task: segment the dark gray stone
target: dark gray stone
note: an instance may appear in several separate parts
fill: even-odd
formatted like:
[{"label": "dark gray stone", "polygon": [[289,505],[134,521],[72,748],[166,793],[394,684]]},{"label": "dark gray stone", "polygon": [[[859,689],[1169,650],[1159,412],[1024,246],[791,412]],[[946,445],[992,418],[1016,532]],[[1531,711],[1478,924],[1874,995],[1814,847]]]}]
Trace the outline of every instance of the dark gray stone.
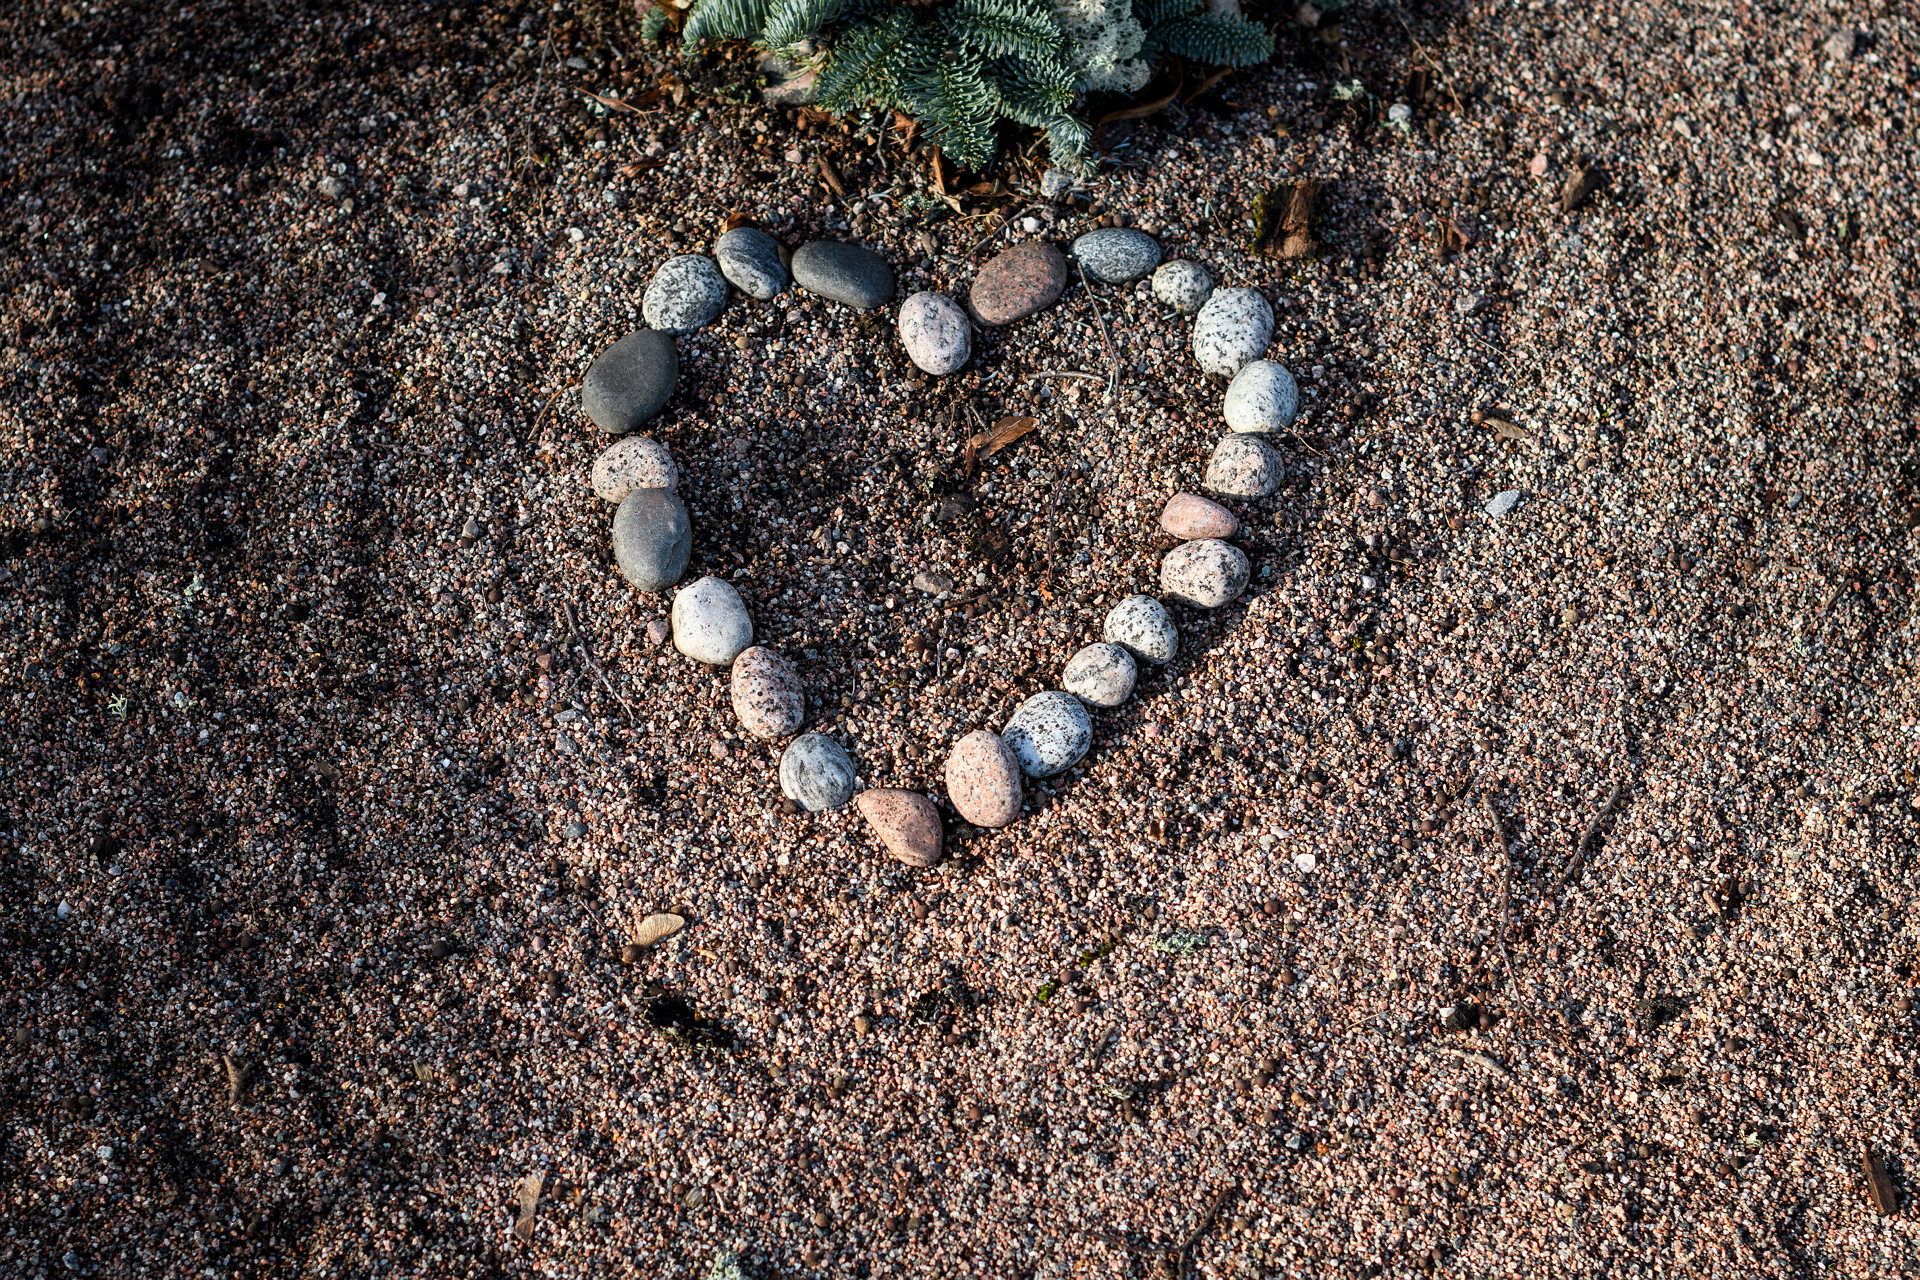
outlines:
[{"label": "dark gray stone", "polygon": [[812,241],[800,246],[792,255],[791,268],[794,281],[811,292],[862,310],[878,308],[891,300],[895,290],[895,278],[891,267],[877,254],[857,244],[832,241]]},{"label": "dark gray stone", "polygon": [[767,301],[777,296],[787,287],[789,276],[781,255],[781,245],[771,236],[758,228],[738,227],[722,235],[716,243],[714,253],[723,274],[735,287],[756,300]]},{"label": "dark gray stone", "polygon": [[620,570],[629,583],[644,591],[659,592],[676,583],[685,571],[691,552],[691,526],[687,509],[673,491],[665,489],[637,489],[624,498],[617,509],[612,528],[613,547]]},{"label": "dark gray stone", "polygon": [[678,370],[677,352],[671,335],[644,328],[615,342],[598,356],[584,376],[580,394],[582,409],[604,431],[617,436],[630,433],[654,418],[674,393]]}]

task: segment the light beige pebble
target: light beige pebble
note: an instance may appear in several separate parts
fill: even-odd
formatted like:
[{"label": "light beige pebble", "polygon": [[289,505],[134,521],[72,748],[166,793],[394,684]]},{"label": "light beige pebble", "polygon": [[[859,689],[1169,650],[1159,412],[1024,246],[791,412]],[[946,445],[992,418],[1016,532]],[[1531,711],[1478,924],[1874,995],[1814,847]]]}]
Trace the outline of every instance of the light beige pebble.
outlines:
[{"label": "light beige pebble", "polygon": [[1244,591],[1250,576],[1250,564],[1243,551],[1229,543],[1215,539],[1204,539],[1185,543],[1169,552],[1162,563],[1161,582],[1164,595],[1177,602],[1204,609],[1218,608],[1230,603]]},{"label": "light beige pebble", "polygon": [[1257,435],[1234,433],[1222,438],[1215,447],[1205,475],[1204,486],[1209,491],[1232,497],[1255,499],[1269,496],[1279,488],[1283,474],[1283,462],[1279,452]]},{"label": "light beige pebble", "polygon": [[889,852],[904,865],[929,868],[938,864],[942,854],[942,828],[938,810],[926,797],[915,792],[895,789],[868,789],[855,798],[855,808],[873,829]]},{"label": "light beige pebble", "polygon": [[751,644],[753,632],[751,619],[737,590],[723,579],[708,575],[678,591],[674,598],[671,614],[675,647],[682,653],[693,660],[716,666],[726,666]]},{"label": "light beige pebble", "polygon": [[1162,529],[1176,537],[1186,540],[1210,538],[1233,538],[1240,530],[1240,521],[1230,510],[1208,499],[1191,493],[1178,493],[1168,500],[1159,518]]},{"label": "light beige pebble", "polygon": [[797,732],[805,718],[804,688],[797,670],[785,657],[768,648],[756,646],[745,650],[734,658],[731,670],[731,700],[736,716],[747,731],[764,740],[780,740]]},{"label": "light beige pebble", "polygon": [[962,737],[954,746],[946,766],[945,777],[949,800],[962,818],[977,826],[993,828],[1006,826],[1019,816],[1023,795],[1020,766],[1013,753],[1000,736],[987,730],[976,730]]}]

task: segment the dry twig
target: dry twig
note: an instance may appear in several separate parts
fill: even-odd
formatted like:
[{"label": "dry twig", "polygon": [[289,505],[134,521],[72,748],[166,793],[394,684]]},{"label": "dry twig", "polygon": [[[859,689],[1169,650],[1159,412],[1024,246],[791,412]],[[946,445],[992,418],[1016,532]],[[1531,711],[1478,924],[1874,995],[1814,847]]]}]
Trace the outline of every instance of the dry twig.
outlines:
[{"label": "dry twig", "polygon": [[580,649],[602,686],[622,709],[630,728],[634,726],[634,716],[628,703],[613,685],[607,673],[593,652],[577,623],[570,604],[563,602],[561,606],[565,620]]},{"label": "dry twig", "polygon": [[1621,785],[1616,781],[1602,807],[1587,828],[1574,854],[1561,878],[1560,887],[1564,889],[1580,871],[1604,820],[1612,810],[1620,794]]},{"label": "dry twig", "polygon": [[1495,940],[1516,999],[1531,1019],[1532,1011],[1521,989],[1508,951],[1507,942],[1511,913],[1511,881],[1512,859],[1501,822],[1488,796],[1484,792],[1481,797],[1484,811],[1492,827],[1502,855],[1500,926]]}]

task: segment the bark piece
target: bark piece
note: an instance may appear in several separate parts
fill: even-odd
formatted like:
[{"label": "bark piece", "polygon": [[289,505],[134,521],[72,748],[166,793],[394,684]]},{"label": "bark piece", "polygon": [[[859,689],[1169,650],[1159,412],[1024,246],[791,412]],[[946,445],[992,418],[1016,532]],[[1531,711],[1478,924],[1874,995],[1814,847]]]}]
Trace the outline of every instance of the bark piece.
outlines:
[{"label": "bark piece", "polygon": [[1288,260],[1308,258],[1318,254],[1322,247],[1312,233],[1311,223],[1321,184],[1311,179],[1273,188],[1256,200],[1253,212],[1258,229],[1256,236],[1248,251],[1251,256]]}]

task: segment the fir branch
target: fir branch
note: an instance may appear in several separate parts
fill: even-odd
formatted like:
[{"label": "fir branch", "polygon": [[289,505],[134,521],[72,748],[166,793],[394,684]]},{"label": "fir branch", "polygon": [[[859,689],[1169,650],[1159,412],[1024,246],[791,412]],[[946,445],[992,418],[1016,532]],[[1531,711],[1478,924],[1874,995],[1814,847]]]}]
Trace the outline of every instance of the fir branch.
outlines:
[{"label": "fir branch", "polygon": [[701,0],[685,24],[682,36],[683,47],[693,49],[703,39],[727,39],[752,40],[759,34],[766,17],[769,0]]},{"label": "fir branch", "polygon": [[843,17],[848,6],[846,0],[772,0],[756,42],[769,50],[781,50],[825,32]]},{"label": "fir branch", "polygon": [[969,44],[988,57],[1011,55],[1033,59],[1060,53],[1066,45],[1058,25],[1051,14],[1029,0],[958,0],[942,11],[942,20],[956,42]]},{"label": "fir branch", "polygon": [[1166,52],[1191,60],[1224,67],[1246,67],[1265,61],[1273,53],[1273,38],[1265,28],[1238,15],[1201,13],[1175,19],[1156,28],[1150,35]]}]

